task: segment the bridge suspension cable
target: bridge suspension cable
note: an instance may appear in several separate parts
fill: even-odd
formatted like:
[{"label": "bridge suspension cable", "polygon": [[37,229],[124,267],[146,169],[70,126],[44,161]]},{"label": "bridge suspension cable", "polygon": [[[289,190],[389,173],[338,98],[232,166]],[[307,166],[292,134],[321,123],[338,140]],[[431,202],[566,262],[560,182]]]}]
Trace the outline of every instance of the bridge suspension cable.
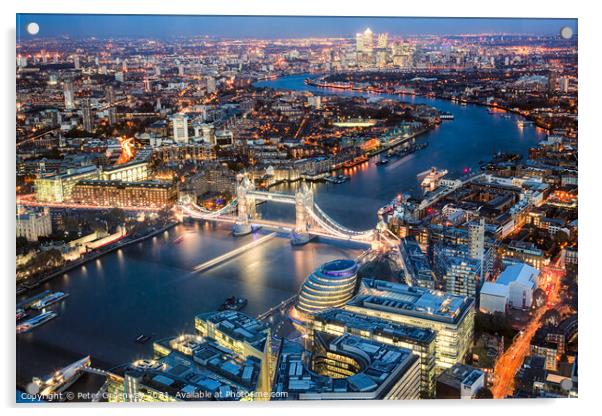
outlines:
[{"label": "bridge suspension cable", "polygon": [[[372,238],[373,232],[372,230],[362,232],[354,231],[342,226],[335,221],[323,212],[315,203],[314,206],[306,208],[311,217],[326,231],[335,235],[336,236],[356,240],[367,240]],[[315,212],[313,208],[317,209],[318,213]]]}]

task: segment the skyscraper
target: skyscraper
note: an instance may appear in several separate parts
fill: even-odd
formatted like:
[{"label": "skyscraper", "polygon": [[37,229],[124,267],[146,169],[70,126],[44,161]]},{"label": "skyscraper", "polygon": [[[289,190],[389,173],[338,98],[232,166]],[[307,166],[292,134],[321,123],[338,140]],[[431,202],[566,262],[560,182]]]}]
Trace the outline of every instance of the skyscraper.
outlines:
[{"label": "skyscraper", "polygon": [[485,251],[484,243],[485,227],[485,222],[484,218],[481,218],[478,223],[471,223],[469,226],[469,255],[472,259],[476,259],[480,262],[480,266],[481,280],[483,276],[483,266]]},{"label": "skyscraper", "polygon": [[112,105],[114,102],[114,90],[112,85],[108,85],[105,91],[105,98],[108,104]]},{"label": "skyscraper", "polygon": [[550,70],[549,72],[548,79],[548,91],[549,93],[553,93],[557,87],[558,75],[554,70]]},{"label": "skyscraper", "polygon": [[23,55],[18,55],[17,61],[17,65],[21,68],[27,67],[27,57]]},{"label": "skyscraper", "polygon": [[570,80],[566,77],[563,77],[559,79],[559,84],[561,92],[566,93],[569,91]]},{"label": "skyscraper", "polygon": [[368,28],[364,31],[363,36],[364,39],[363,44],[363,52],[369,55],[372,53],[374,45],[373,35],[372,31]]},{"label": "skyscraper", "polygon": [[80,60],[79,55],[75,55],[74,58],[74,68],[77,70],[81,69],[80,68]]},{"label": "skyscraper", "polygon": [[356,52],[359,54],[363,53],[369,55],[372,53],[374,45],[373,34],[371,30],[368,28],[362,33],[356,33]]},{"label": "skyscraper", "polygon": [[144,82],[144,91],[147,92],[151,92],[151,86],[150,79],[146,76],[145,75]]},{"label": "skyscraper", "polygon": [[383,33],[378,35],[377,46],[378,49],[385,49],[387,48],[388,40],[388,35],[387,33]]},{"label": "skyscraper", "polygon": [[111,125],[115,124],[117,120],[115,107],[110,107],[108,111],[108,120],[110,125]]},{"label": "skyscraper", "polygon": [[81,104],[83,123],[83,127],[85,131],[91,132],[92,130],[92,122],[91,115],[90,102],[89,98],[84,98],[81,100]]},{"label": "skyscraper", "polygon": [[65,109],[68,110],[72,110],[74,107],[74,100],[73,85],[71,80],[65,80],[64,83],[64,99]]},{"label": "skyscraper", "polygon": [[214,77],[209,76],[207,77],[206,78],[206,84],[207,92],[210,94],[215,92],[216,90],[216,81]]},{"label": "skyscraper", "polygon": [[485,221],[482,217],[478,223],[471,223],[469,226],[469,254],[471,258],[483,261],[484,253],[484,241],[485,225]]},{"label": "skyscraper", "polygon": [[359,54],[363,52],[364,46],[363,47],[364,43],[363,34],[361,33],[357,33],[356,36],[356,52]]}]

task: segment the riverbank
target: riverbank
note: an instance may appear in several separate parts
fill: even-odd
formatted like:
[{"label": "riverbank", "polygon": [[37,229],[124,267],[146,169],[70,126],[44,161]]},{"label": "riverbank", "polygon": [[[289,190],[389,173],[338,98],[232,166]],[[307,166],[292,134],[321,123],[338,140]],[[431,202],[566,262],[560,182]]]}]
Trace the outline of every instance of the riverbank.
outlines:
[{"label": "riverbank", "polygon": [[394,90],[387,90],[382,88],[368,87],[356,87],[352,85],[330,84],[320,83],[319,80],[324,78],[320,77],[318,81],[309,79],[304,80],[306,84],[313,87],[323,89],[336,89],[361,93],[376,94],[383,94],[400,96],[407,95],[418,97],[423,97],[431,99],[436,99],[445,100],[454,103],[459,103],[465,105],[470,104],[488,108],[492,108],[502,110],[522,117],[529,121],[533,122],[535,126],[545,130],[549,133],[553,129],[542,124],[533,118],[521,111],[497,104],[489,104],[474,100],[458,99],[454,100],[450,97],[443,95],[431,93],[427,94],[414,91],[409,91],[397,92]]},{"label": "riverbank", "polygon": [[61,269],[54,271],[47,275],[37,278],[29,280],[23,283],[17,284],[16,295],[22,295],[48,281],[56,277],[73,270],[83,265],[115,251],[128,246],[145,240],[170,229],[180,222],[174,221],[158,229],[154,230],[149,233],[131,240],[121,240],[99,252],[89,254],[62,267]]}]

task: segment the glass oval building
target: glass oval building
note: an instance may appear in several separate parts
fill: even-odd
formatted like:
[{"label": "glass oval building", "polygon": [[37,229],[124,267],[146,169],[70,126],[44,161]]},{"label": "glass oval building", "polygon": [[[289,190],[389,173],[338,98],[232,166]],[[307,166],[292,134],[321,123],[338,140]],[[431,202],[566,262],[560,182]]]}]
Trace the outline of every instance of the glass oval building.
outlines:
[{"label": "glass oval building", "polygon": [[307,277],[301,288],[296,307],[299,312],[303,314],[312,314],[328,308],[342,306],[352,298],[355,290],[357,279],[358,264],[353,260],[342,259],[328,262],[322,265]]}]

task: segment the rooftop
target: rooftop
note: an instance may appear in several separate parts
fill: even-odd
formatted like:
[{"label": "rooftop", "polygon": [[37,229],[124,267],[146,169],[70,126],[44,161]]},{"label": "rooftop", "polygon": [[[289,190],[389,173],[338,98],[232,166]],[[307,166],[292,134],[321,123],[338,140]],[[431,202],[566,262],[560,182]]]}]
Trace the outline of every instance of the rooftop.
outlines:
[{"label": "rooftop", "polygon": [[381,398],[387,391],[387,387],[398,381],[405,372],[418,360],[418,356],[412,354],[410,350],[383,344],[351,335],[345,335],[330,339],[315,336],[322,349],[336,354],[346,356],[362,364],[360,372],[345,378],[333,378],[318,374],[308,367],[312,359],[319,354],[319,348],[312,352],[305,351],[301,345],[288,340],[284,340],[276,373],[275,392],[288,392],[288,399],[312,399]]},{"label": "rooftop", "polygon": [[471,386],[480,379],[484,375],[483,371],[474,367],[458,363],[447,369],[437,377],[437,381],[458,389],[462,386]]},{"label": "rooftop", "polygon": [[516,282],[535,289],[537,285],[537,281],[540,273],[538,269],[523,263],[511,264],[500,274],[496,280],[496,283],[505,285],[509,285],[511,283]]},{"label": "rooftop", "polygon": [[413,236],[402,239],[400,246],[400,250],[406,272],[411,276],[413,280],[433,280],[433,275],[426,256],[422,251],[418,243],[415,238]]},{"label": "rooftop", "polygon": [[418,287],[414,287],[399,283],[394,283],[372,279],[362,279],[357,296],[348,303],[347,305],[370,309],[388,311],[404,315],[454,324],[461,321],[469,309],[474,308],[474,300],[471,298]]},{"label": "rooftop", "polygon": [[171,182],[149,180],[147,181],[140,181],[132,182],[116,180],[99,180],[93,179],[91,180],[82,180],[78,182],[78,185],[96,186],[109,187],[129,187],[152,188],[163,188],[168,189],[174,186]]},{"label": "rooftop", "polygon": [[218,312],[211,312],[197,315],[194,320],[197,322],[202,321],[210,323],[218,330],[233,339],[243,341],[252,345],[259,350],[262,350],[269,332],[269,327],[265,324],[243,313],[236,311],[222,311]]},{"label": "rooftop", "polygon": [[258,383],[260,368],[260,361],[252,357],[244,358],[220,346],[214,341],[207,338],[186,334],[178,337],[159,341],[154,344],[155,356],[160,358],[149,360],[138,360],[130,364],[122,370],[125,374],[129,374],[141,377],[142,384],[168,395],[178,400],[216,400],[225,399],[229,400],[243,398],[246,393],[255,392]]},{"label": "rooftop", "polygon": [[509,295],[509,288],[505,285],[487,281],[483,285],[480,292],[481,296],[484,295],[503,297],[507,298]]},{"label": "rooftop", "polygon": [[429,343],[435,339],[435,332],[429,329],[426,329],[398,324],[372,317],[365,316],[341,309],[333,308],[317,314],[313,317],[315,322],[332,325],[339,325],[344,326],[347,331],[352,334],[360,332],[360,331],[391,338],[403,339],[412,343]]}]

